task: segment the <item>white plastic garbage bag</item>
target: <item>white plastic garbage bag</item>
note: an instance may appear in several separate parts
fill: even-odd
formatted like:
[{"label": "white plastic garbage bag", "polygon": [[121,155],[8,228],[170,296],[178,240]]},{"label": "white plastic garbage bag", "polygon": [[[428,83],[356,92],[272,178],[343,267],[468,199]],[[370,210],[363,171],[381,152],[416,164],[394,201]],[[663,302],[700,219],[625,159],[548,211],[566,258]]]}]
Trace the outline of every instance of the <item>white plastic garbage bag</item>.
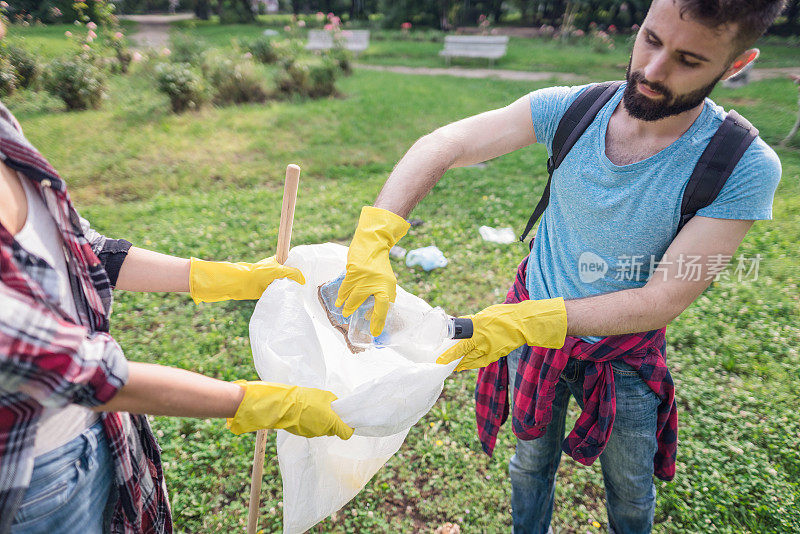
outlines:
[{"label": "white plastic garbage bag", "polygon": [[[317,287],[337,276],[345,269],[347,247],[330,243],[296,247],[290,252],[287,264],[301,269],[307,281],[304,287],[290,280],[277,280],[268,287],[257,304],[250,322],[250,336],[256,370],[262,380],[328,389],[338,396],[332,407],[355,432],[347,442],[336,437],[303,438],[279,430],[277,437],[278,456],[283,485],[284,532],[290,534],[303,532],[342,507],[355,496],[401,446],[411,426],[430,410],[440,394],[445,380],[458,363],[439,365],[435,363],[436,357],[455,342],[448,340],[433,352],[417,351],[413,347],[369,349],[354,355],[347,347],[343,336],[331,324],[317,296]],[[422,300],[398,287],[397,302],[426,311],[431,307]]]}]

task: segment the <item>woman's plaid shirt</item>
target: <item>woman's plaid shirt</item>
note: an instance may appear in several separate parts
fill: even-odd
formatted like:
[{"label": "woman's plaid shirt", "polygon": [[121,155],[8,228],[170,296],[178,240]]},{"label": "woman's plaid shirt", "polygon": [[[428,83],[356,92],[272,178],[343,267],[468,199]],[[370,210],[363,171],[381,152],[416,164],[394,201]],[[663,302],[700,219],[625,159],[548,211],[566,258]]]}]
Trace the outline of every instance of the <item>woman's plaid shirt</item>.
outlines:
[{"label": "woman's plaid shirt", "polygon": [[[93,407],[107,403],[128,379],[128,364],[121,349],[108,332],[112,297],[112,286],[130,244],[122,240],[107,239],[91,229],[86,221],[80,218],[72,205],[64,182],[52,167],[24,137],[18,124],[8,110],[0,104],[0,157],[6,165],[27,177],[41,196],[60,230],[78,315],[77,323],[60,308],[53,290],[56,274],[50,265],[21,248],[7,229],[0,225],[0,534],[7,533],[30,481],[34,462],[33,451],[38,422],[44,407],[62,407],[72,403]],[[171,517],[160,459],[160,451],[146,417],[124,413],[102,413],[101,418],[115,464],[114,486],[119,497],[113,514],[111,531],[115,533],[166,533],[172,531]]]}]

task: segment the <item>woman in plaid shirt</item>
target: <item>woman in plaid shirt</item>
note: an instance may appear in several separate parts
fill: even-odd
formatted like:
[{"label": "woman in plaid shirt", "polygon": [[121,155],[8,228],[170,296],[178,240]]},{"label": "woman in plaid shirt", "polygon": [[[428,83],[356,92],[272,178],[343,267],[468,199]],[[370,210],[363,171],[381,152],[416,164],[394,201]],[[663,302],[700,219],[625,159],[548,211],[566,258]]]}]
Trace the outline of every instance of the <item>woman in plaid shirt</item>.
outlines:
[{"label": "woman in plaid shirt", "polygon": [[[173,531],[158,446],[144,414],[228,419],[228,426],[237,434],[263,428],[282,428],[303,436],[335,435],[347,440],[353,432],[329,407],[335,396],[328,391],[259,382],[228,383],[179,369],[127,361],[120,347],[108,332],[113,288],[135,291],[188,291],[196,302],[257,298],[274,279],[286,277],[303,284],[303,275],[296,269],[280,265],[271,258],[255,264],[210,262],[172,257],[133,247],[128,241],[109,239],[97,233],[76,213],[61,177],[25,138],[15,118],[0,103],[0,331],[0,534],[34,532],[128,533]],[[0,23],[0,37],[6,32]]]}]

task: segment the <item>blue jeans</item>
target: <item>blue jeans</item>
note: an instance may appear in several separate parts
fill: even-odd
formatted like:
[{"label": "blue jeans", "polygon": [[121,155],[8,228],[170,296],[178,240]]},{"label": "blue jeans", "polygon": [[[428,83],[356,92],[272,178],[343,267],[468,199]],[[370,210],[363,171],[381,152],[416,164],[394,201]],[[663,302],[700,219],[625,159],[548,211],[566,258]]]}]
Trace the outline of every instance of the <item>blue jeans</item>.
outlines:
[{"label": "blue jeans", "polygon": [[[649,533],[652,529],[655,507],[656,492],[653,477],[654,468],[653,461],[657,448],[656,436],[658,397],[638,375],[637,371],[623,362],[612,362],[617,403],[615,421],[607,446],[599,457],[605,486],[609,530],[618,534]],[[570,395],[574,396],[583,409],[582,390],[586,362],[570,358],[556,386],[552,410],[552,419],[545,432],[540,438],[527,441],[517,439],[516,452],[508,465],[512,488],[512,512],[514,533],[544,534],[548,531],[553,511],[556,472],[560,462],[565,429],[565,421]],[[509,353],[510,390],[512,392],[522,348]]]},{"label": "blue jeans", "polygon": [[11,530],[12,534],[57,533],[101,534],[108,531],[107,527],[112,509],[110,496],[113,478],[113,467],[107,440],[103,432],[102,423],[99,421],[80,435],[66,444],[36,458],[31,483],[15,516]]}]

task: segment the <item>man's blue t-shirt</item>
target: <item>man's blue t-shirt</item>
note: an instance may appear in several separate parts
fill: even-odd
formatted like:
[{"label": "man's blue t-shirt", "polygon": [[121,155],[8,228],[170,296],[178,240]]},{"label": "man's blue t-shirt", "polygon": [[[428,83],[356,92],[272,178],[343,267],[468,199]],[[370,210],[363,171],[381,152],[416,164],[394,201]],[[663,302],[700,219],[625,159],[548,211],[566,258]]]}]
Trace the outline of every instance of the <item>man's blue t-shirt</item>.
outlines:
[{"label": "man's blue t-shirt", "polygon": [[[574,299],[634,288],[642,287],[670,244],[678,227],[683,191],[701,154],[725,117],[725,111],[709,99],[705,101],[702,112],[689,129],[671,145],[653,156],[629,165],[616,166],[605,155],[605,136],[610,117],[622,98],[624,84],[601,111],[570,151],[553,175],[549,203],[541,218],[528,263],[527,284],[531,300],[559,297]],[[781,175],[780,161],[774,151],[759,137],[749,147],[713,203],[698,211],[697,215],[714,218],[755,220],[772,218],[772,200]],[[570,105],[587,86],[543,88],[530,94],[533,129],[538,142],[547,145],[548,154],[552,154],[552,142],[559,121]],[[596,342],[601,337],[585,337],[585,341]]]}]

